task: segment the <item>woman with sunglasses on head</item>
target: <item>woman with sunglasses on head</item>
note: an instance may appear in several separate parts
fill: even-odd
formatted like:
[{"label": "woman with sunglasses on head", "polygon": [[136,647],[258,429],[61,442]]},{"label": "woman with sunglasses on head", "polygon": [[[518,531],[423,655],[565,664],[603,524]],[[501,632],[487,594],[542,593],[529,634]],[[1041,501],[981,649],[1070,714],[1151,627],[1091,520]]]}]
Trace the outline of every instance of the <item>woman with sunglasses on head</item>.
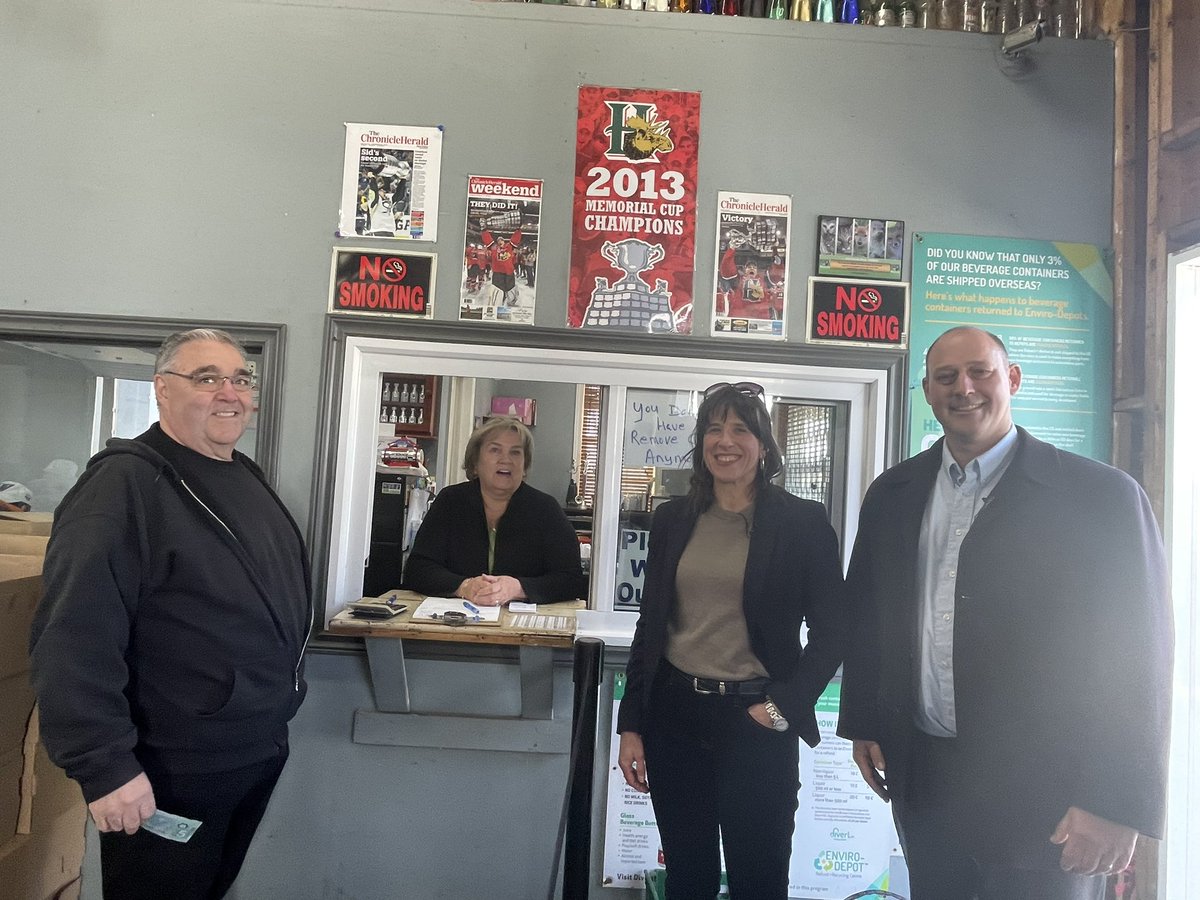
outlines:
[{"label": "woman with sunglasses on head", "polygon": [[[813,706],[841,662],[847,631],[837,539],[822,504],[794,497],[770,482],[783,468],[760,385],[719,383],[705,390],[693,436],[691,489],[687,497],[668,502],[656,510],[651,529],[641,612],[629,656],[625,694],[618,711],[619,763],[628,785],[651,796],[665,857],[668,900],[710,900],[719,892],[719,837],[723,847],[731,900],[782,900],[787,897],[791,842],[798,799],[798,737],[813,747],[820,741]],[[801,624],[808,625],[808,643],[800,644]]]}]

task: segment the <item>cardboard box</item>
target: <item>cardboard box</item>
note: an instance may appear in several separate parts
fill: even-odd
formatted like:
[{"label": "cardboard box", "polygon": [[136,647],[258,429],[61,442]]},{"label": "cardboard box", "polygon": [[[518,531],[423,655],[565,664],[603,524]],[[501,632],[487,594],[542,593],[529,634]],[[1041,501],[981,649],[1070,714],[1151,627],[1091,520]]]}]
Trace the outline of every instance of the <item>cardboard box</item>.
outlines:
[{"label": "cardboard box", "polygon": [[2,511],[0,515],[0,533],[17,534],[28,534],[44,536],[50,536],[53,519],[53,513],[26,513]]},{"label": "cardboard box", "polygon": [[8,534],[0,532],[0,555],[23,555],[41,558],[45,556],[46,548],[49,538],[45,536],[26,534]]},{"label": "cardboard box", "polygon": [[507,397],[493,397],[491,403],[491,415],[508,415],[516,417],[525,425],[531,426],[536,424],[536,400],[529,398]]},{"label": "cardboard box", "polygon": [[[33,615],[42,592],[41,570],[45,536],[1,534],[6,549],[0,555],[0,887],[0,895],[28,900],[71,900],[79,897],[87,810],[78,785],[52,764],[40,742],[32,688],[29,681],[28,637]],[[27,542],[15,553],[11,541]]]},{"label": "cardboard box", "polygon": [[21,792],[24,763],[22,748],[18,746],[0,752],[0,846],[16,835],[21,803]]}]

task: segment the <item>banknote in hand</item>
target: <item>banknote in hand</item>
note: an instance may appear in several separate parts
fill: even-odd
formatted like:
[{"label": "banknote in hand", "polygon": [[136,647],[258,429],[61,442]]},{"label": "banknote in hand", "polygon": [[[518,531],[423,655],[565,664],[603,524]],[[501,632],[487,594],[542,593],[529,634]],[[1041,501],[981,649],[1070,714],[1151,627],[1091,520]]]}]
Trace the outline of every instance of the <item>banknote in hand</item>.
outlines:
[{"label": "banknote in hand", "polygon": [[188,842],[202,823],[197,820],[187,818],[157,810],[152,816],[142,823],[141,828],[167,839],[182,843]]}]

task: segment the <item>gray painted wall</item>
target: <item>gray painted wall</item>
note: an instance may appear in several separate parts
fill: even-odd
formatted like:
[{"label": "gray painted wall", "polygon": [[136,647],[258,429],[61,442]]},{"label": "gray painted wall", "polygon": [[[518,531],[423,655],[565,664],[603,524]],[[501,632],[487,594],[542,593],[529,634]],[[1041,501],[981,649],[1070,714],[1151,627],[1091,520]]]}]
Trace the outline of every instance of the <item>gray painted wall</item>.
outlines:
[{"label": "gray painted wall", "polygon": [[[794,197],[793,285],[810,274],[818,213],[902,218],[910,229],[1106,243],[1110,234],[1113,55],[1108,43],[1047,40],[1032,52],[1034,70],[1014,79],[1003,73],[995,37],[439,0],[136,2],[8,0],[0,6],[0,197],[0,308],[281,322],[288,326],[280,469],[280,493],[302,520],[310,505],[318,371],[346,121],[446,125],[436,319],[454,319],[468,172],[545,178],[537,324],[556,328],[564,321],[576,89],[582,82],[702,90],[697,290],[712,282],[716,191],[720,189],[789,193]],[[246,898],[531,898],[544,894],[546,856],[566,765],[563,758],[356,746],[349,740],[353,709],[372,704],[362,657],[316,653],[308,664],[312,692],[296,723],[293,757],[235,896]],[[516,693],[512,661],[425,662],[416,669],[452,703],[511,711]],[[803,291],[793,291],[792,335],[803,319]],[[697,334],[708,334],[709,314],[698,311]]]}]

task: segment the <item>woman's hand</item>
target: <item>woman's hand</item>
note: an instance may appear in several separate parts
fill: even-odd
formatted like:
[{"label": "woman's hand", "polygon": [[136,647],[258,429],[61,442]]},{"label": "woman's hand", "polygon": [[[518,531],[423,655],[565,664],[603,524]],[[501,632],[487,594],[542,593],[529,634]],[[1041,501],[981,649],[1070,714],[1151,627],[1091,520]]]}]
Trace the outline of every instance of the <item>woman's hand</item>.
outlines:
[{"label": "woman's hand", "polygon": [[649,788],[643,743],[640,734],[635,732],[621,732],[620,738],[618,762],[627,784],[635,790],[642,793],[649,793]]},{"label": "woman's hand", "polygon": [[525,594],[519,580],[511,576],[484,574],[469,580],[475,583],[471,600],[478,605],[485,606],[502,606],[513,600],[520,600],[525,599]]},{"label": "woman's hand", "polygon": [[525,594],[519,580],[511,576],[483,574],[471,578],[464,579],[456,591],[457,596],[481,606],[502,606],[513,600],[525,600]]},{"label": "woman's hand", "polygon": [[766,709],[766,704],[760,702],[752,705],[747,708],[748,715],[756,722],[766,728],[773,730],[773,722]]}]

